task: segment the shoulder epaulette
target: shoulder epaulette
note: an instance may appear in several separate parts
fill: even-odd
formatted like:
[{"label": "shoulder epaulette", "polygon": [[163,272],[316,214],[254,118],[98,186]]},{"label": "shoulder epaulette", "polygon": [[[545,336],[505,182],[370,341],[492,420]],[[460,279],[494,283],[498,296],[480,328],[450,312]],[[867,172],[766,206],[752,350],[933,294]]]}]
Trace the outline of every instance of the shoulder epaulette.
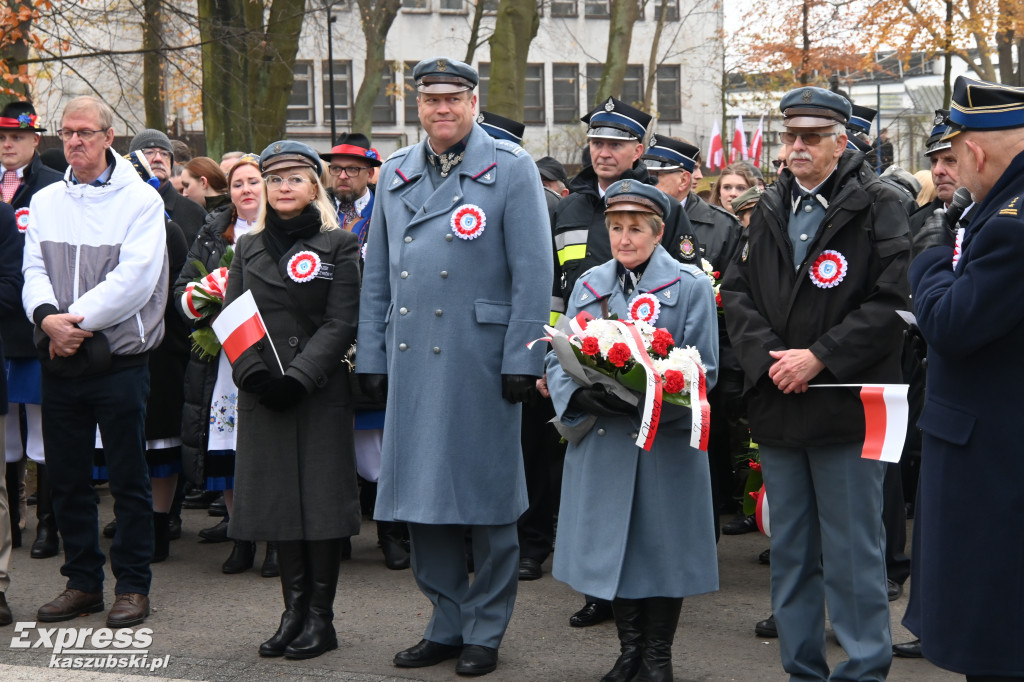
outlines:
[{"label": "shoulder epaulette", "polygon": [[1005,207],[999,210],[998,215],[1005,216],[1018,216],[1020,207],[1020,196],[1018,195],[1011,200]]}]

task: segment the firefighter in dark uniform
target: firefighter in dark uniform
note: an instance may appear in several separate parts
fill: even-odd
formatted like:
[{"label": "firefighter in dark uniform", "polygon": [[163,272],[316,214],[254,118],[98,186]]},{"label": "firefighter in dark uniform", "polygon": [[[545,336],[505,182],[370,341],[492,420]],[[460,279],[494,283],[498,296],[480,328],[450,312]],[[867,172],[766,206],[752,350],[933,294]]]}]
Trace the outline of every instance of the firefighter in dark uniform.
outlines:
[{"label": "firefighter in dark uniform", "polygon": [[[643,142],[651,116],[614,98],[610,98],[580,119],[589,125],[587,137],[591,161],[570,183],[570,194],[559,203],[553,219],[553,226],[556,255],[552,313],[562,313],[578,277],[588,269],[606,262],[612,257],[604,216],[603,194],[606,188],[620,179],[635,179],[646,184],[656,184],[641,159],[644,149]],[[699,244],[685,212],[677,201],[673,201],[671,211],[665,221],[665,233],[662,243],[672,256],[681,262],[699,265]]]}]

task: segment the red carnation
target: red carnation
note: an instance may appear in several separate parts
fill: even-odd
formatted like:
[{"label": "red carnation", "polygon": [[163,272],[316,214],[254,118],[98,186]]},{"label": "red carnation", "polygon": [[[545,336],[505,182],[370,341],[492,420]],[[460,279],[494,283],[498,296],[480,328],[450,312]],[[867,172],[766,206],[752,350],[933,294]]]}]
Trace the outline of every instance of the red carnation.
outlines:
[{"label": "red carnation", "polygon": [[664,377],[665,381],[664,390],[671,394],[679,393],[683,391],[685,387],[685,379],[682,372],[675,370],[666,370]]},{"label": "red carnation", "polygon": [[721,295],[720,293],[716,293],[715,298],[717,307],[722,307],[722,300]]},{"label": "red carnation", "polygon": [[625,343],[618,342],[613,345],[608,354],[608,359],[614,366],[622,368],[631,357],[631,352],[629,348]]},{"label": "red carnation", "polygon": [[719,271],[712,271],[712,276],[715,280],[719,280],[721,277],[721,275]]},{"label": "red carnation", "polygon": [[761,471],[761,464],[751,459],[747,461],[749,468],[754,471]]},{"label": "red carnation", "polygon": [[594,337],[586,337],[583,339],[581,351],[585,354],[591,356],[599,354],[599,341]]},{"label": "red carnation", "polygon": [[652,349],[658,356],[665,357],[668,353],[669,349],[674,345],[674,340],[670,332],[662,328],[655,330],[652,342]]}]

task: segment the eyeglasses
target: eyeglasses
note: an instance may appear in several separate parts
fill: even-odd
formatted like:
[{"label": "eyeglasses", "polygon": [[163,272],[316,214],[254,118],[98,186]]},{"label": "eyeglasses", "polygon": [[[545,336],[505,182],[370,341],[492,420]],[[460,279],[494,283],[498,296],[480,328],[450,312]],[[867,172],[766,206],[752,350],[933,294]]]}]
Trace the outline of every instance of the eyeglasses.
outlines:
[{"label": "eyeglasses", "polygon": [[790,145],[794,143],[798,137],[802,139],[803,143],[808,146],[815,146],[821,143],[822,139],[826,137],[832,137],[840,135],[836,132],[826,133],[796,133],[788,131],[783,131],[778,133],[780,141],[786,145]]},{"label": "eyeglasses", "polygon": [[87,142],[95,136],[106,132],[102,130],[95,130],[85,129],[79,130],[61,129],[56,131],[58,138],[64,141],[71,141],[76,134],[82,142]]},{"label": "eyeglasses", "polygon": [[369,170],[369,167],[363,167],[351,166],[347,167],[333,166],[329,166],[329,174],[335,177],[339,176],[343,173],[348,177],[357,177],[363,170]]},{"label": "eyeglasses", "polygon": [[309,178],[301,175],[292,175],[286,178],[275,175],[269,175],[264,178],[268,189],[280,189],[283,183],[287,183],[290,188],[297,189],[310,182]]},{"label": "eyeglasses", "polygon": [[787,166],[787,162],[782,159],[775,159],[771,161],[773,166],[776,170],[780,170],[782,168]]},{"label": "eyeglasses", "polygon": [[148,148],[144,148],[140,151],[149,159],[155,157],[160,157],[169,161],[172,157],[171,153],[166,150],[159,148],[152,147]]}]

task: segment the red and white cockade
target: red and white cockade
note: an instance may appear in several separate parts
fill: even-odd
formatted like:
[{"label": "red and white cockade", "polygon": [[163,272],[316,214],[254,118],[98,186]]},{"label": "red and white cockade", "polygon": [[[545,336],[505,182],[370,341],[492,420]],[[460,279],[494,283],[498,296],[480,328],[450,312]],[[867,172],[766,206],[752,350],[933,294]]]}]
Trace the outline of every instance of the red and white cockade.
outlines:
[{"label": "red and white cockade", "polygon": [[317,254],[310,251],[300,251],[291,257],[288,262],[286,268],[287,273],[290,279],[297,283],[306,283],[312,281],[317,275],[321,268],[321,259]]},{"label": "red and white cockade", "polygon": [[29,208],[24,207],[15,211],[15,219],[18,230],[22,233],[26,233],[29,222]]},{"label": "red and white cockade", "polygon": [[466,240],[471,240],[480,236],[484,230],[486,223],[486,217],[482,209],[476,205],[468,204],[464,204],[454,211],[451,217],[451,224],[453,232],[460,238]]},{"label": "red and white cockade", "polygon": [[657,297],[649,293],[644,293],[636,296],[629,304],[629,315],[631,320],[636,321],[645,322],[652,325],[656,322],[660,313],[660,302]]},{"label": "red and white cockade", "polygon": [[826,250],[821,253],[810,268],[809,275],[812,282],[821,289],[831,288],[837,285],[845,278],[848,268],[847,260],[840,252],[833,250]]}]

